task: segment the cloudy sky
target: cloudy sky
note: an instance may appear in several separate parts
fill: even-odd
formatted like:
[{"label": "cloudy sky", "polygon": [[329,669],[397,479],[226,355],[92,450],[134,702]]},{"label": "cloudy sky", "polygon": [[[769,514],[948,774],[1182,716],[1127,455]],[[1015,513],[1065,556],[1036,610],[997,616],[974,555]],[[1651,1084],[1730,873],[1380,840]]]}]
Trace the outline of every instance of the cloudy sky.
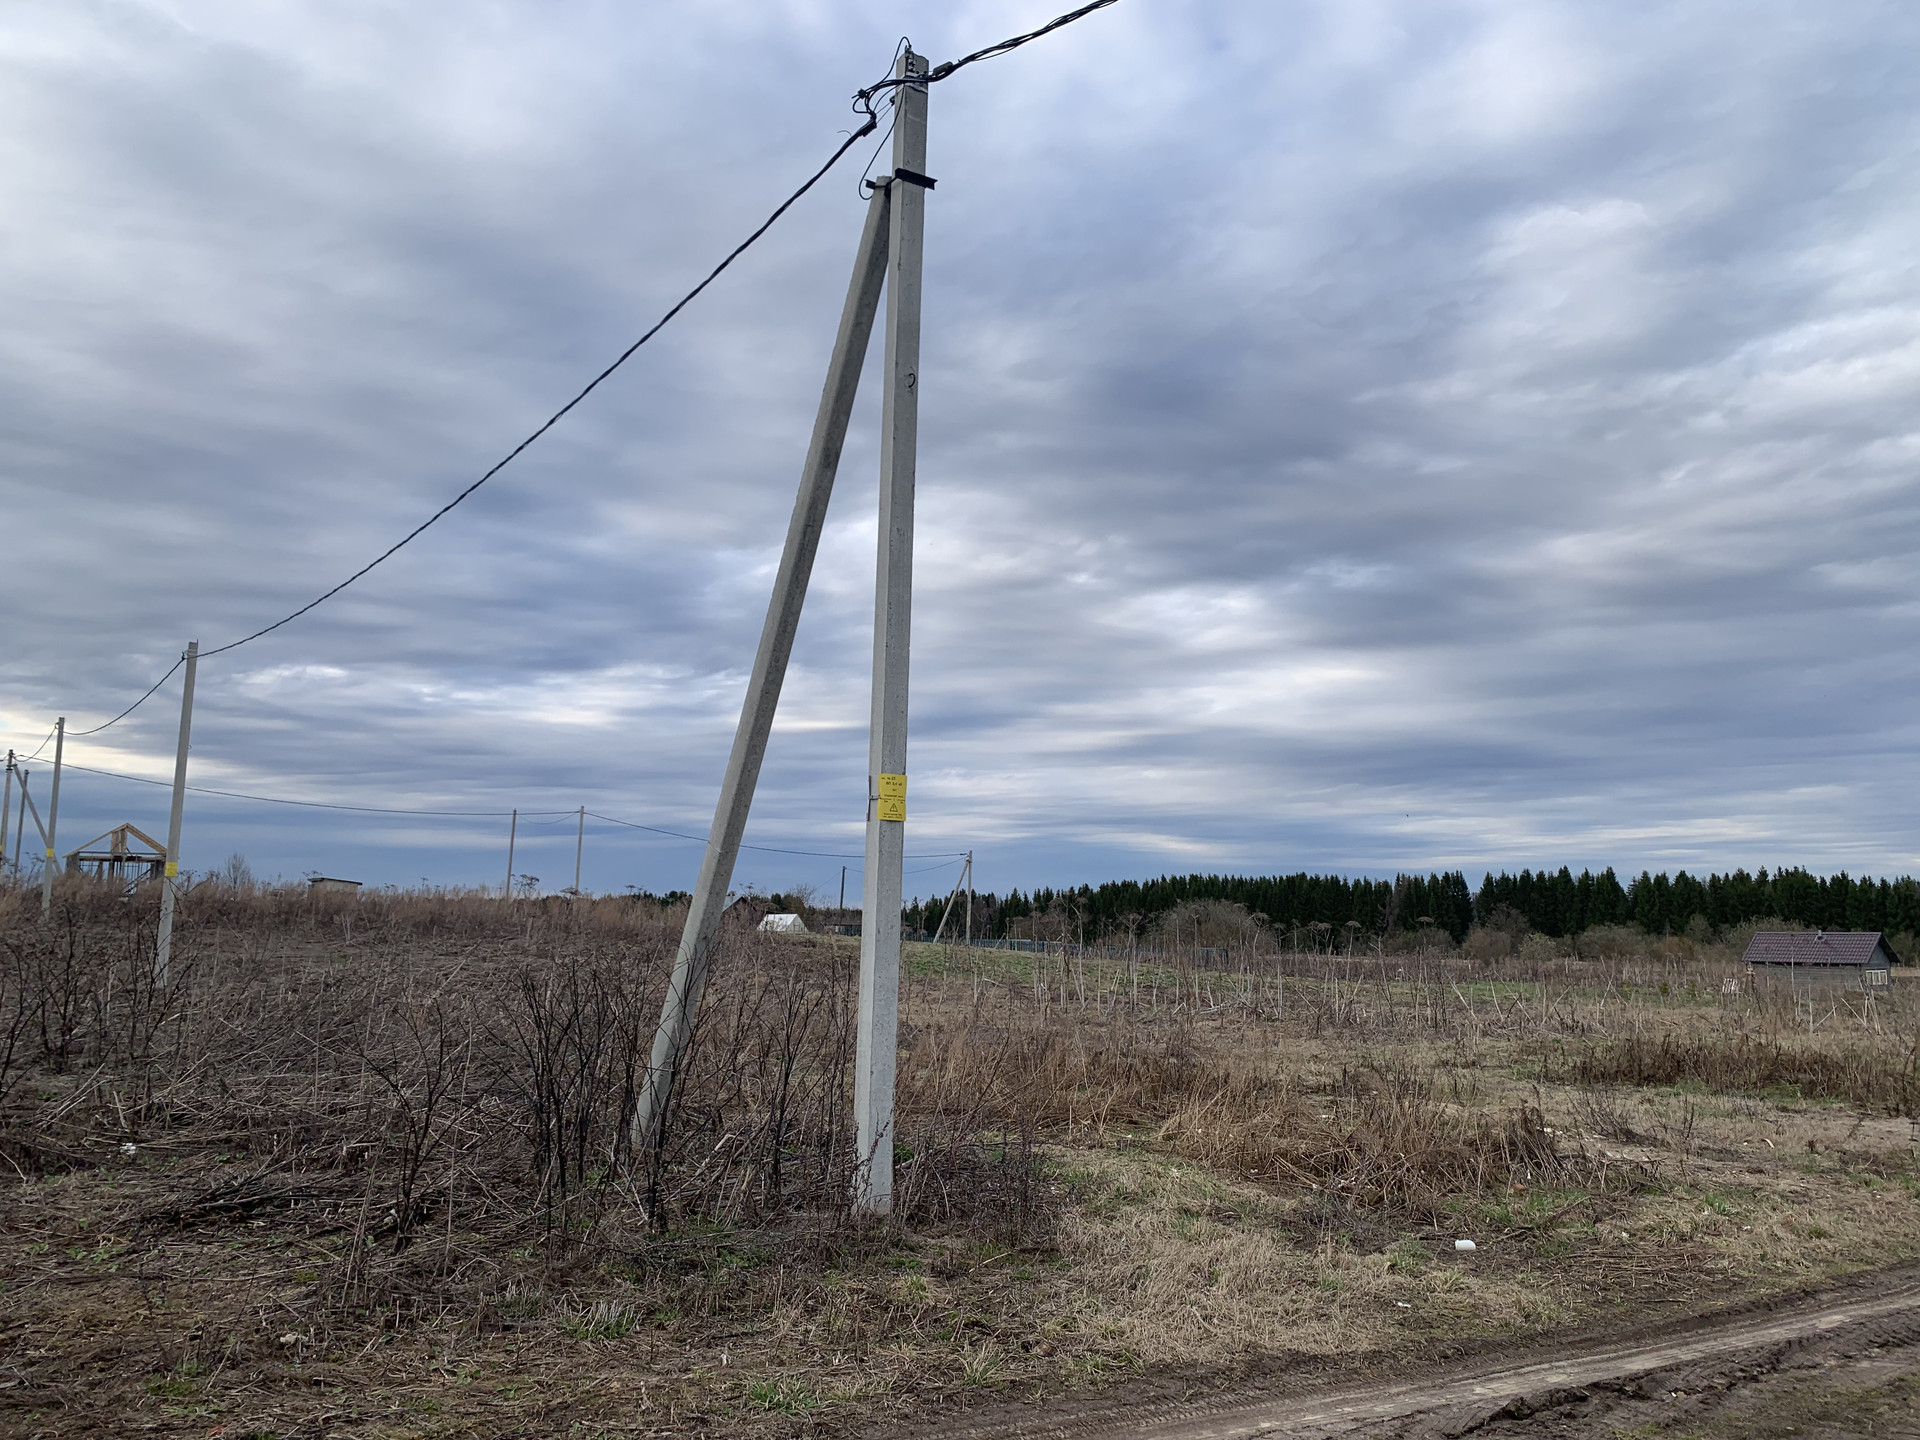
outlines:
[{"label": "cloudy sky", "polygon": [[[1920,615],[1920,68],[1920,9],[1864,0],[1129,0],[932,90],[912,735],[909,894],[952,883],[938,853],[974,848],[983,887],[1180,871],[1802,864],[1880,873],[1920,869],[1913,628]],[[484,470],[656,318],[831,151],[903,33],[937,63],[1050,18],[1039,0],[716,0],[712,3],[17,0],[0,11],[1,742],[30,754],[59,714],[96,726],[145,690],[191,637],[218,646],[293,610],[377,554]],[[192,779],[207,787],[336,804],[488,812],[573,810],[704,834],[760,623],[860,222],[863,148],[586,405],[423,539],[316,613],[201,668]],[[739,882],[835,890],[863,817],[877,466],[876,346],[756,808]],[[505,818],[385,816],[192,796],[185,865],[245,854],[259,873],[497,885],[505,871]],[[589,821],[586,886],[688,886],[699,846]],[[147,778],[171,775],[178,677],[132,718],[67,750],[76,764]],[[76,770],[64,781],[62,849],[123,819],[162,832],[164,790]],[[516,869],[570,883],[573,819],[524,822]]]}]

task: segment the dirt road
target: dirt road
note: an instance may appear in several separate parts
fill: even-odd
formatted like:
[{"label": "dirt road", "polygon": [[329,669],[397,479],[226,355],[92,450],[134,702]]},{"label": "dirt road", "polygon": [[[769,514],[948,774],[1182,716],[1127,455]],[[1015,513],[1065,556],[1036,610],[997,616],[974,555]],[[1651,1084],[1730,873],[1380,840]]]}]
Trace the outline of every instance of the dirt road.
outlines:
[{"label": "dirt road", "polygon": [[1017,1415],[1005,1410],[946,1428],[921,1428],[929,1440],[1225,1440],[1331,1437],[1549,1436],[1564,1440],[1621,1435],[1707,1437],[1920,1437],[1920,1274],[1908,1269],[1788,1308],[1701,1321],[1523,1363],[1328,1392],[1113,1405],[1077,1414]]}]

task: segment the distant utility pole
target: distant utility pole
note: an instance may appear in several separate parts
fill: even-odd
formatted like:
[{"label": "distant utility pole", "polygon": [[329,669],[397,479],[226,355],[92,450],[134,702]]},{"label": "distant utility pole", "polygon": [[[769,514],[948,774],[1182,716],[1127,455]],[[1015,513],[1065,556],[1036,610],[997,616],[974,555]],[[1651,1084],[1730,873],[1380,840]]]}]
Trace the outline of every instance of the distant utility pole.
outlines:
[{"label": "distant utility pole", "polygon": [[12,801],[13,780],[16,767],[15,752],[10,748],[6,758],[4,799],[0,799],[0,876],[4,875],[6,864],[6,850]]},{"label": "distant utility pole", "polygon": [[20,873],[20,858],[21,842],[24,837],[26,821],[30,814],[40,838],[42,850],[51,848],[48,838],[48,828],[41,818],[37,805],[33,802],[28,789],[29,772],[23,769],[21,773],[21,802],[19,818],[19,831],[15,840],[14,866],[16,874]]},{"label": "distant utility pole", "polygon": [[583,804],[579,810],[579,825],[576,848],[576,866],[573,887],[574,898],[579,898],[581,893],[581,875],[584,839],[584,824],[585,812]]},{"label": "distant utility pole", "polygon": [[15,834],[12,867],[16,880],[21,878],[21,850],[25,832],[30,802],[28,791],[29,773],[23,766],[20,770],[20,797]]},{"label": "distant utility pole", "polygon": [[970,941],[971,882],[972,853],[967,851],[964,866],[944,907],[941,920],[932,938],[933,943],[939,942],[952,918],[962,890],[966,890],[968,897],[968,912],[966,939]]},{"label": "distant utility pole", "polygon": [[513,894],[514,857],[517,832],[517,808],[511,812],[508,856],[505,888],[503,892],[505,898],[511,899]]},{"label": "distant utility pole", "polygon": [[50,915],[56,850],[57,816],[62,768],[65,720],[63,715],[56,720],[56,750],[50,793],[48,817],[43,836],[45,849],[42,885],[42,919]]},{"label": "distant utility pole", "polygon": [[838,909],[843,912],[845,908],[845,886],[848,866],[842,865],[840,879],[839,902]]},{"label": "distant utility pole", "polygon": [[197,640],[190,641],[185,654],[185,668],[181,711],[156,946],[155,985],[163,990],[170,982],[170,963],[172,932],[176,901],[191,723],[197,665]]},{"label": "distant utility pole", "polygon": [[[869,1215],[888,1215],[892,1205],[895,1095],[907,769],[908,685],[924,222],[926,190],[927,85],[909,84],[896,87],[893,141],[893,218],[890,236],[869,773],[855,1072],[856,1158],[854,1209]],[[925,77],[928,61],[908,48],[899,60],[899,77]]]},{"label": "distant utility pole", "polygon": [[883,183],[873,190],[789,528],[709,836],[684,925],[631,1134],[635,1150],[647,1149],[658,1140],[701,1000],[711,956],[795,636],[887,270],[892,191],[905,188]]}]

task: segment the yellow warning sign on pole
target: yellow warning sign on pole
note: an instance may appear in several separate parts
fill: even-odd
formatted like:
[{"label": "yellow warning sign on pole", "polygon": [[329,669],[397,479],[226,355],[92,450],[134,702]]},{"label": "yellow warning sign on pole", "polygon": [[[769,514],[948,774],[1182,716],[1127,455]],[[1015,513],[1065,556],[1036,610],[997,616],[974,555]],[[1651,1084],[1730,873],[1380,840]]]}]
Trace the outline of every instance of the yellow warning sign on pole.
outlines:
[{"label": "yellow warning sign on pole", "polygon": [[883,821],[905,822],[906,817],[906,799],[907,777],[903,774],[880,774],[877,778],[877,801],[876,818]]}]

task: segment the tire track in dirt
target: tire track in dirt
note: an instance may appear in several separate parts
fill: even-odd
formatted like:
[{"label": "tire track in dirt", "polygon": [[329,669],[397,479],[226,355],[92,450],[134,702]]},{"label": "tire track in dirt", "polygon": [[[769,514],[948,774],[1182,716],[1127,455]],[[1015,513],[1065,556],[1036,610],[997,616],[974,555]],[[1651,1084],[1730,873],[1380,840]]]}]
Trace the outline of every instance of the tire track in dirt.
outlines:
[{"label": "tire track in dirt", "polygon": [[1614,1385],[1662,1372],[1681,1372],[1691,1385],[1725,1373],[1741,1359],[1770,1351],[1781,1354],[1810,1342],[1843,1341],[1862,1346],[1911,1344],[1920,1340],[1920,1275],[1905,1270],[1881,1277],[1864,1296],[1810,1300],[1790,1308],[1709,1321],[1661,1336],[1644,1330],[1633,1340],[1579,1346],[1567,1355],[1453,1375],[1287,1396],[1228,1395],[1192,1401],[1106,1405],[1073,1414],[979,1417],[972,1423],[913,1427],[922,1440],[1217,1440],[1316,1440],[1320,1437],[1402,1433],[1411,1421],[1422,1432],[1459,1435],[1496,1416],[1535,1404],[1545,1408],[1590,1386]]}]

